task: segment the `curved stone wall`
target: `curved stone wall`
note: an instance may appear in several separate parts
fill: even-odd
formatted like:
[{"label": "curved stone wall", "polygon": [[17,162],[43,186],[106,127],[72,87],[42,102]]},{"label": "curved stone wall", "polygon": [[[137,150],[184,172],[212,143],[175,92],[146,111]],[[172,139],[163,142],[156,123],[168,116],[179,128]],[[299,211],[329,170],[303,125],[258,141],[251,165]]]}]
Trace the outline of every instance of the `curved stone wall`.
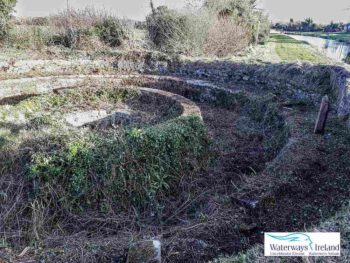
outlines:
[{"label": "curved stone wall", "polygon": [[[132,77],[127,75],[122,76],[114,75],[97,75],[93,76],[85,75],[78,75],[74,76],[56,76],[46,77],[28,78],[7,80],[0,82],[1,87],[0,92],[0,103],[5,101],[5,102],[14,98],[18,98],[30,96],[34,96],[46,94],[57,90],[73,88],[78,85],[81,84],[90,79],[97,79],[113,81],[117,84],[126,79]],[[153,94],[154,95],[163,97],[167,100],[174,101],[179,104],[182,110],[181,116],[189,116],[193,115],[202,118],[200,109],[194,102],[180,95],[166,91],[143,87],[137,87],[141,92]],[[149,77],[153,79],[153,76]]]},{"label": "curved stone wall", "polygon": [[[142,76],[159,80],[167,80],[180,82],[204,90],[222,90],[226,92],[240,92],[243,86],[245,91],[249,90],[282,94],[295,99],[304,99],[310,101],[315,105],[319,104],[323,95],[330,95],[333,108],[341,118],[347,118],[350,114],[350,106],[349,83],[350,75],[349,70],[339,66],[315,65],[304,63],[281,64],[261,63],[243,63],[226,60],[218,61],[196,61],[188,60],[178,57],[173,57],[157,52],[150,52],[133,51],[126,53],[111,54],[107,60],[65,60],[49,61],[42,60],[34,61],[24,61],[3,65],[5,78],[15,73],[22,74],[31,73],[43,74],[60,75],[66,80],[60,80],[61,77],[35,77],[34,79],[43,81],[36,88],[42,91],[49,91],[55,85],[65,88],[88,77],[95,78],[116,78],[115,73],[152,74]],[[22,95],[23,91],[19,91],[16,85],[24,82],[28,83],[26,94],[31,92],[30,82],[32,78],[17,80],[13,79],[0,82],[0,97],[6,97],[10,94]],[[124,75],[117,78],[131,77],[136,75]],[[97,68],[102,68],[101,73]],[[82,76],[75,73],[81,72]],[[204,93],[209,97],[208,92]]]}]

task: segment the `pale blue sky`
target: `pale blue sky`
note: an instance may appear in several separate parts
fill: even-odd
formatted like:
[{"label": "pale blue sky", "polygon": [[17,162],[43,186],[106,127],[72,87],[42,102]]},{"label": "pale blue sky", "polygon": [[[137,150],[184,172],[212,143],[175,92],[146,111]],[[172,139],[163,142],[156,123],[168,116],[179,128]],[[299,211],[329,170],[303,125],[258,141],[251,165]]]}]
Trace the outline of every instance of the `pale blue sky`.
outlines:
[{"label": "pale blue sky", "polygon": [[273,21],[289,21],[290,17],[296,20],[303,20],[304,18],[311,17],[318,23],[328,23],[332,20],[335,22],[341,21],[344,22],[350,22],[350,10],[344,10],[350,7],[350,0],[262,0],[260,5],[267,9]]},{"label": "pale blue sky", "polygon": [[[343,10],[350,6],[350,0],[260,0],[260,6],[269,12],[273,21],[288,21],[290,17],[296,20],[301,20],[307,17],[312,17],[316,22],[327,23],[332,20],[337,21],[346,21],[350,22],[350,10],[347,11]],[[72,7],[82,8],[83,6],[93,5],[97,7],[102,7],[122,17],[127,17],[140,20],[144,19],[145,15],[150,12],[149,5],[149,0],[69,0]],[[66,5],[66,0],[18,0],[17,10],[17,14],[21,16],[41,16],[51,14],[63,9]],[[174,8],[182,8],[185,4],[186,0],[154,0],[155,5],[167,5]]]}]

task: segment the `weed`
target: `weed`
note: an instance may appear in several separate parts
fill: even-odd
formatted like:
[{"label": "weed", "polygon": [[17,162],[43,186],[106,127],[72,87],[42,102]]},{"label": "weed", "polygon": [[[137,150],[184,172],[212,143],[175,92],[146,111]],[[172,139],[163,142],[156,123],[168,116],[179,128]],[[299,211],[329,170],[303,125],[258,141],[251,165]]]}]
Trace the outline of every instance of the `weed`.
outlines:
[{"label": "weed", "polygon": [[279,106],[275,103],[271,102],[269,98],[256,98],[252,97],[249,102],[244,105],[241,111],[242,115],[237,123],[240,131],[244,134],[263,142],[263,148],[265,161],[271,160],[271,158],[275,157],[280,150],[286,143],[289,136],[289,129],[280,113]]},{"label": "weed", "polygon": [[157,8],[152,7],[152,12],[147,18],[147,28],[150,38],[157,48],[163,51],[187,54],[201,54],[219,56],[226,56],[238,53],[243,50],[251,43],[265,42],[269,34],[269,23],[267,17],[260,12],[255,10],[251,1],[228,1],[204,1],[204,5],[199,11],[186,13],[169,9],[165,6],[161,6]]},{"label": "weed", "polygon": [[[128,209],[132,206],[142,209],[146,206],[154,205],[159,202],[158,197],[176,192],[176,185],[181,177],[205,166],[208,156],[209,141],[204,127],[200,120],[192,117],[171,121],[162,125],[141,130],[132,129],[121,134],[107,137],[94,134],[84,138],[77,138],[71,139],[54,150],[50,147],[43,152],[33,153],[31,163],[28,167],[28,177],[32,183],[35,197],[47,201],[52,198],[68,209],[84,210],[88,208],[107,207],[114,207],[120,209]],[[46,190],[48,185],[62,190],[52,195]],[[110,204],[105,204],[106,200],[115,200]]]},{"label": "weed", "polygon": [[4,38],[8,33],[9,24],[8,21],[12,12],[13,12],[14,8],[16,4],[17,0],[1,0],[0,3],[0,39],[4,39]]},{"label": "weed", "polygon": [[95,27],[98,35],[102,41],[112,47],[116,47],[121,46],[123,42],[127,37],[127,33],[125,28],[119,20],[112,17],[106,17],[108,18],[103,18],[103,20],[97,23]]},{"label": "weed", "polygon": [[152,41],[159,49],[163,51],[178,52],[184,52],[188,51],[187,43],[190,38],[190,21],[188,17],[174,10],[171,10],[164,6],[162,6],[152,10],[154,11],[149,15],[146,20],[149,36]]}]

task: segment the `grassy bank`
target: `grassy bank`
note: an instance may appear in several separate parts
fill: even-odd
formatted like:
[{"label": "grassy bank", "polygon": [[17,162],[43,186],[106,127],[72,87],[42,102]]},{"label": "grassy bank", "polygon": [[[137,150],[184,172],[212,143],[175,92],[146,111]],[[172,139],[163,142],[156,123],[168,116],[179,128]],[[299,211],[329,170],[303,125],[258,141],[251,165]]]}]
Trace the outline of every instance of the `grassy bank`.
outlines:
[{"label": "grassy bank", "polygon": [[279,34],[272,34],[270,39],[270,43],[275,43],[275,51],[282,61],[287,62],[293,62],[298,61],[316,63],[322,64],[328,62],[327,58],[319,52],[312,48],[311,46],[304,42],[296,40],[288,36]]}]

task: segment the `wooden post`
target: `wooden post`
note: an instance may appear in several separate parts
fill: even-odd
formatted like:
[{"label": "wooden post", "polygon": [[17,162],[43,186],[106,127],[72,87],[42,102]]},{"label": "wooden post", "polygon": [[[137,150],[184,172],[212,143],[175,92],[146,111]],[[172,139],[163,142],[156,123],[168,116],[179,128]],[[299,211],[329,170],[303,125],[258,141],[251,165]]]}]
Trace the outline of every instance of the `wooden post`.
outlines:
[{"label": "wooden post", "polygon": [[323,97],[320,108],[314,131],[315,134],[320,134],[324,133],[326,123],[329,111],[329,99],[327,95]]}]

